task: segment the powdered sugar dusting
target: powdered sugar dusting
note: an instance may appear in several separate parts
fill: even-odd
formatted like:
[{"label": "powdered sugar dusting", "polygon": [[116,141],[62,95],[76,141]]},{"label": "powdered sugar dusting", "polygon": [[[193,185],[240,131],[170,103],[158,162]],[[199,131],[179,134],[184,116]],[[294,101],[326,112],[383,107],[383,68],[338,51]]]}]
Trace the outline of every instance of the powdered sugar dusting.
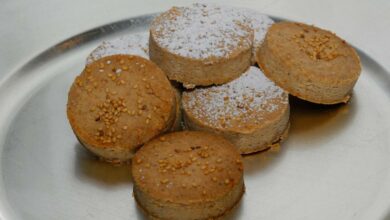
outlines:
[{"label": "powdered sugar dusting", "polygon": [[253,31],[241,23],[243,17],[232,8],[228,7],[220,7],[215,5],[199,4],[193,4],[193,7],[175,7],[164,13],[154,20],[151,27],[153,37],[159,46],[165,48],[171,52],[183,56],[198,59],[206,59],[212,57],[227,57],[235,50],[240,47],[245,48],[251,47],[253,39]]},{"label": "powdered sugar dusting", "polygon": [[243,23],[249,27],[250,28],[254,30],[254,37],[253,48],[252,52],[254,57],[256,52],[263,42],[268,29],[274,22],[270,17],[264,14],[258,12],[254,10],[243,8],[236,8],[237,12],[237,13],[241,14],[244,18]]},{"label": "powdered sugar dusting", "polygon": [[266,117],[279,109],[281,105],[288,105],[288,96],[281,88],[277,86],[264,75],[258,67],[250,67],[242,76],[226,84],[204,88],[199,88],[183,93],[183,107],[186,111],[190,111],[195,117],[212,126],[217,127],[228,127],[233,126],[244,127],[253,124],[260,123]]},{"label": "powdered sugar dusting", "polygon": [[148,51],[149,49],[148,43],[149,41],[149,32],[140,33],[123,36],[119,38],[109,41],[103,41],[101,45],[100,45],[88,56],[87,60],[87,64],[106,56],[114,55],[119,54],[126,54],[137,55],[149,59]]}]

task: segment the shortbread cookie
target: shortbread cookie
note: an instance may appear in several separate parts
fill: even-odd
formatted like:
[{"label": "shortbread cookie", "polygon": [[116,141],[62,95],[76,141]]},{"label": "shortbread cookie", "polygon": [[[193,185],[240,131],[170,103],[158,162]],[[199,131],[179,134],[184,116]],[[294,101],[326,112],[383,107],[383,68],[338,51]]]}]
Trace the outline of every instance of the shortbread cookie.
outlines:
[{"label": "shortbread cookie", "polygon": [[[87,63],[90,63],[99,59],[106,56],[123,54],[132,55],[137,55],[147,59],[149,59],[149,47],[148,49],[149,33],[147,32],[145,33],[139,33],[128,35],[109,41],[105,41],[100,45],[89,55],[87,59]],[[177,106],[176,104],[176,115],[175,120],[170,131],[178,131],[182,129],[181,105],[181,91],[177,87],[175,82],[171,82],[175,90]]]},{"label": "shortbread cookie", "polygon": [[75,80],[69,92],[67,108],[67,114],[71,127],[82,144],[89,150],[105,160],[113,162],[121,162],[130,159],[137,148],[156,136],[170,129],[175,118],[176,106],[175,94],[169,81],[160,68],[150,61],[137,56],[121,55],[116,55],[103,58],[89,64]]},{"label": "shortbread cookie", "polygon": [[288,94],[263,75],[260,69],[256,67],[250,67],[241,77],[223,85],[195,89],[191,91],[187,91],[183,93],[182,101],[184,122],[187,128],[191,130],[201,130],[211,132],[222,135],[236,145],[242,154],[248,154],[264,150],[277,143],[287,135],[289,124],[289,111]]},{"label": "shortbread cookie", "polygon": [[148,31],[143,33],[139,33],[131,34],[107,41],[103,41],[98,47],[91,52],[87,59],[87,64],[88,64],[101,58],[107,56],[120,54],[133,55],[137,55],[149,59],[149,47],[148,43],[149,39],[149,35]]},{"label": "shortbread cookie", "polygon": [[240,16],[233,16],[238,13],[231,12],[234,9],[220,7],[212,5],[199,4],[195,4],[190,7],[174,7],[158,16],[153,20],[150,30],[149,53],[151,60],[161,67],[167,75],[169,79],[178,81],[188,88],[199,85],[204,86],[215,84],[222,84],[230,81],[241,75],[250,65],[251,52],[253,39],[253,30],[244,25]]},{"label": "shortbread cookie", "polygon": [[322,104],[333,104],[347,102],[349,99],[353,88],[361,72],[361,66],[359,57],[355,50],[343,40],[331,32],[312,26],[300,23],[288,22],[282,22],[273,24],[267,34],[264,42],[257,54],[257,60],[259,65],[267,76],[281,87],[293,95],[310,102]]},{"label": "shortbread cookie", "polygon": [[215,219],[224,215],[238,203],[244,192],[243,167],[242,159],[236,148],[228,141],[221,137],[209,133],[190,131],[185,131],[167,134],[153,140],[143,146],[136,154],[132,162],[132,171],[134,183],[134,196],[139,206],[153,219],[188,220]]}]

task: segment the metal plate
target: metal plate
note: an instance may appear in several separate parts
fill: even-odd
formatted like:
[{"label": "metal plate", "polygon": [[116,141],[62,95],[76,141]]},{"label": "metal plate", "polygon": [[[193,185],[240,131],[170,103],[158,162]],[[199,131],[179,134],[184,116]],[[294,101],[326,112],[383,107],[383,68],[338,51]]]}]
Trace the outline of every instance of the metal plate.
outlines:
[{"label": "metal plate", "polygon": [[[97,160],[80,146],[72,132],[66,118],[65,110],[68,90],[74,78],[83,68],[86,56],[100,41],[120,35],[146,30],[153,15],[146,15],[97,28],[71,38],[49,49],[31,60],[0,84],[0,143],[1,153],[0,170],[2,177],[0,184],[0,219],[143,219],[132,198],[132,183],[129,167],[115,167]],[[247,190],[241,203],[228,218],[250,220],[267,219],[390,219],[390,75],[376,62],[360,52],[363,68],[362,74],[355,88],[353,99],[349,104],[324,107],[292,99],[291,126],[290,136],[279,151],[272,151],[245,157],[245,178]]]}]

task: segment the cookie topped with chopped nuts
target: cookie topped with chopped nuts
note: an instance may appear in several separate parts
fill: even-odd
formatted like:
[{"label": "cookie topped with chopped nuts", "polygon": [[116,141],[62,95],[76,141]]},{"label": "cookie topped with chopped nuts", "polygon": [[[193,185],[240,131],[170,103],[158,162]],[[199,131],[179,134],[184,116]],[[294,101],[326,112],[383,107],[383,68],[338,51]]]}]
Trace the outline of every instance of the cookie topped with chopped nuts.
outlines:
[{"label": "cookie topped with chopped nuts", "polygon": [[259,65],[268,78],[269,78],[289,93],[301,99],[315,103],[322,104],[333,104],[346,102],[349,100],[353,88],[360,75],[361,69],[360,59],[357,53],[348,43],[331,32],[317,27],[295,22],[280,22],[274,24],[269,28],[264,41],[257,53],[256,59]]},{"label": "cookie topped with chopped nuts", "polygon": [[114,162],[121,162],[131,158],[136,148],[170,128],[175,117],[176,105],[175,95],[172,86],[162,70],[149,60],[137,56],[123,55],[115,55],[105,57],[87,65],[81,74],[77,76],[69,92],[67,108],[67,115],[72,128],[81,143],[91,151],[106,160]]},{"label": "cookie topped with chopped nuts", "polygon": [[[163,219],[182,219],[183,216],[192,216],[184,219],[207,219],[222,215],[233,207],[240,199],[244,189],[243,176],[243,168],[242,159],[238,151],[230,142],[223,138],[209,133],[192,131],[184,131],[167,134],[154,139],[142,147],[136,154],[132,161],[132,171],[134,182],[134,195],[140,206],[144,208],[149,215]],[[163,212],[159,211],[162,207],[166,210]]]}]

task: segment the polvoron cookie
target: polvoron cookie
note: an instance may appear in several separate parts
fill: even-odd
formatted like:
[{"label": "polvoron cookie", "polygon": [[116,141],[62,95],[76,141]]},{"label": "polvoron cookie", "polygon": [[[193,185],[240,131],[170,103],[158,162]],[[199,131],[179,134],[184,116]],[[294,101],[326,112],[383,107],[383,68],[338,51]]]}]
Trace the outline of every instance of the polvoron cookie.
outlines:
[{"label": "polvoron cookie", "polygon": [[215,133],[223,136],[234,144],[242,154],[248,154],[264,150],[275,144],[277,144],[286,137],[289,126],[289,111],[288,94],[278,87],[263,74],[259,68],[255,67],[250,67],[242,76],[226,84],[202,88],[198,88],[184,92],[182,99],[183,114],[185,125],[189,130],[200,130]]},{"label": "polvoron cookie", "polygon": [[230,142],[223,138],[209,133],[190,131],[184,131],[167,134],[154,139],[142,147],[136,154],[132,161],[132,171],[134,183],[134,196],[140,208],[145,211],[147,215],[153,219],[187,220],[214,219],[223,216],[233,208],[240,200],[244,192],[243,167],[242,159],[238,151]]},{"label": "polvoron cookie", "polygon": [[359,57],[355,50],[343,40],[338,37],[333,33],[316,27],[300,23],[290,22],[280,22],[271,26],[266,36],[265,40],[257,54],[257,60],[259,65],[267,76],[277,84],[291,94],[307,101],[320,104],[330,104],[343,103],[347,102],[350,98],[352,90],[361,72],[361,66]]},{"label": "polvoron cookie", "polygon": [[154,137],[170,129],[175,119],[176,109],[176,103],[174,91],[169,81],[160,68],[150,61],[137,56],[123,55],[115,55],[102,58],[87,65],[81,74],[77,76],[69,91],[67,107],[67,115],[72,129],[81,143],[92,152],[105,160],[112,162],[121,162],[131,159],[136,149]]},{"label": "polvoron cookie", "polygon": [[[125,54],[126,55],[135,55],[140,56],[146,59],[149,59],[149,32],[139,33],[124,36],[111,40],[107,41],[103,41],[98,47],[91,52],[87,59],[87,64],[88,64],[106,56]],[[181,114],[181,92],[179,87],[176,82],[171,82],[174,89],[175,90],[177,106],[176,116],[175,120],[171,129],[173,131],[177,131],[182,129]]]},{"label": "polvoron cookie", "polygon": [[192,88],[196,86],[206,86],[216,84],[222,84],[230,81],[241,75],[250,65],[253,37],[253,30],[244,25],[239,15],[230,8],[204,4],[194,4],[190,7],[174,7],[158,16],[153,21],[150,28],[150,34],[149,49],[150,59],[158,65],[167,75],[170,80],[175,80],[182,83],[187,88]]}]

